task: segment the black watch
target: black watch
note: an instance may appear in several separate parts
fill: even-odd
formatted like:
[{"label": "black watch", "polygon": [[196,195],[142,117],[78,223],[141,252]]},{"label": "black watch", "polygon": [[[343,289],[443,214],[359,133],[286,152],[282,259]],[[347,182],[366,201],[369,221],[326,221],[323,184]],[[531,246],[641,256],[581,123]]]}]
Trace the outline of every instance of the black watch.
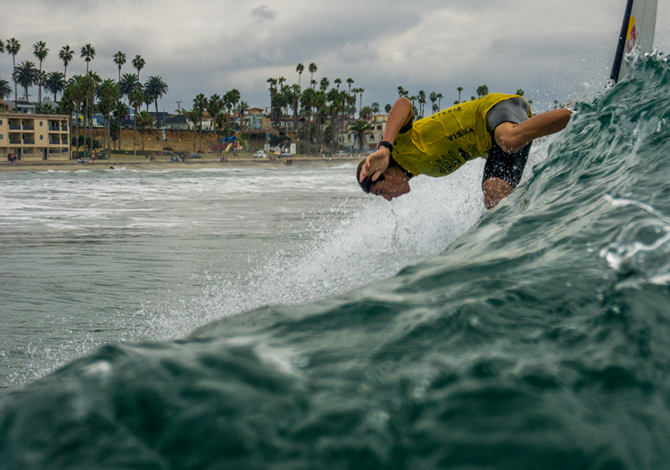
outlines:
[{"label": "black watch", "polygon": [[387,141],[381,141],[378,146],[378,149],[382,147],[385,147],[389,149],[390,153],[394,152],[393,151],[393,144]]}]

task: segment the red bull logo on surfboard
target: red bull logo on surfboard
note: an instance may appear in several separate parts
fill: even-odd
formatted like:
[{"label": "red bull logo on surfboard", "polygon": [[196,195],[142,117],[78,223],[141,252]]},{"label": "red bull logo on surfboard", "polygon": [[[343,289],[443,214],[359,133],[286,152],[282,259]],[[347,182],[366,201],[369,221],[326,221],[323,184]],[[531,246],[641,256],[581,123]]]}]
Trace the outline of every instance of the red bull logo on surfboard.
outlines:
[{"label": "red bull logo on surfboard", "polygon": [[634,48],[637,44],[639,36],[636,26],[636,21],[634,16],[631,16],[628,29],[626,45],[626,52],[632,52]]}]

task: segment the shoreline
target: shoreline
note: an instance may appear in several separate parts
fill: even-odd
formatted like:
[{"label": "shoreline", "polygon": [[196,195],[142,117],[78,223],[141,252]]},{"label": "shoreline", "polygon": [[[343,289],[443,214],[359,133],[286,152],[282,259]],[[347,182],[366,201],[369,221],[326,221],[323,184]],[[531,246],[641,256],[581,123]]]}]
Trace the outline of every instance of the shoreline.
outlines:
[{"label": "shoreline", "polygon": [[74,160],[62,161],[47,161],[8,163],[0,164],[0,172],[13,172],[22,171],[37,172],[60,171],[98,170],[109,169],[111,165],[116,169],[151,171],[161,171],[173,169],[185,170],[210,169],[271,168],[298,166],[324,167],[347,163],[357,163],[363,158],[358,156],[352,157],[313,157],[297,155],[292,157],[292,165],[286,166],[283,157],[274,161],[267,159],[254,158],[250,156],[234,156],[228,157],[228,161],[224,162],[213,156],[205,156],[199,159],[192,159],[187,162],[171,162],[168,157],[159,158],[155,161],[151,162],[143,157],[113,156],[109,159],[97,160],[93,163],[78,163]]}]

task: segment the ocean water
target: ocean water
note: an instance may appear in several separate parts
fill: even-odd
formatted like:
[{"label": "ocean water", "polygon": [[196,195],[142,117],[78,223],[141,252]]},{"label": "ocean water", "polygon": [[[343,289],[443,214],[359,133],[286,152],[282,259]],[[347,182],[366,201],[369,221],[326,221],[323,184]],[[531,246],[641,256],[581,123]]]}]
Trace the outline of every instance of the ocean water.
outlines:
[{"label": "ocean water", "polygon": [[649,56],[637,61],[632,76],[588,101],[577,103],[574,117],[565,132],[535,146],[523,184],[495,210],[485,213],[479,188],[482,162],[474,162],[446,179],[417,178],[409,195],[389,203],[362,195],[353,181],[353,165],[326,169],[286,168],[275,172],[231,171],[144,173],[122,172],[2,176],[2,317],[9,330],[2,335],[2,378],[5,388],[0,397],[0,468],[275,469],[657,469],[670,467],[670,111],[670,67],[663,58]]}]

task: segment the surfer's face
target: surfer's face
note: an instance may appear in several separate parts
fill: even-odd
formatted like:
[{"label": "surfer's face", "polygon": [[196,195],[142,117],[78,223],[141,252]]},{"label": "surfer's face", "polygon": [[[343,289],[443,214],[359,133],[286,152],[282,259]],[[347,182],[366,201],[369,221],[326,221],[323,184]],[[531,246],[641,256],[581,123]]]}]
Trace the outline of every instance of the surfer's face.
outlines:
[{"label": "surfer's face", "polygon": [[389,201],[396,197],[406,194],[410,192],[409,179],[398,167],[387,168],[383,175],[384,179],[373,184],[370,189],[370,193],[376,195],[380,196]]}]

